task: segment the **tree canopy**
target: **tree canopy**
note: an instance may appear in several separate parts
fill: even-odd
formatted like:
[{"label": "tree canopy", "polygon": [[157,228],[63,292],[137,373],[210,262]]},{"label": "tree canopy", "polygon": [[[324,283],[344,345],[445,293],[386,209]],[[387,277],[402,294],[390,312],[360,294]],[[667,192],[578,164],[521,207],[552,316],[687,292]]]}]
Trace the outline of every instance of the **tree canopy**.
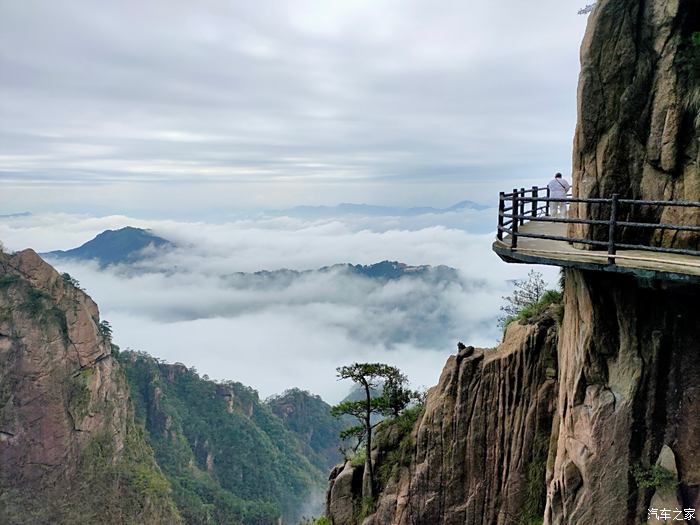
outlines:
[{"label": "tree canopy", "polygon": [[[356,400],[345,400],[332,408],[332,414],[338,417],[347,415],[356,419],[358,424],[345,429],[340,433],[343,440],[353,438],[357,440],[356,451],[364,442],[365,448],[365,468],[363,476],[363,498],[372,497],[375,484],[373,466],[371,458],[372,431],[380,422],[373,422],[373,415],[385,416],[398,416],[410,403],[417,395],[408,388],[408,379],[398,368],[380,363],[356,363],[337,368],[338,379],[349,379],[360,386],[364,393],[363,398]],[[381,388],[381,395],[372,394]]]}]

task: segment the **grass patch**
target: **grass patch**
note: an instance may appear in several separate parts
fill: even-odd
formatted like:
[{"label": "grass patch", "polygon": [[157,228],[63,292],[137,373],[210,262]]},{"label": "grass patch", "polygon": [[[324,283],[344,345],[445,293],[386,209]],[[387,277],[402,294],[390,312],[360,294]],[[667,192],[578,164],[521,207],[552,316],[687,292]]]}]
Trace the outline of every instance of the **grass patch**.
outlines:
[{"label": "grass patch", "polygon": [[405,409],[400,415],[391,420],[391,424],[397,425],[402,434],[411,432],[417,421],[422,414],[424,409],[423,405],[417,405]]},{"label": "grass patch", "polygon": [[73,412],[75,423],[84,418],[87,414],[92,394],[89,388],[89,383],[95,371],[91,368],[86,368],[74,377],[71,384],[69,394],[69,404]]},{"label": "grass patch", "polygon": [[366,461],[366,452],[364,448],[359,449],[353,456],[350,461],[351,465],[356,468],[364,466]]},{"label": "grass patch", "polygon": [[[400,415],[382,424],[382,434],[385,435],[393,431],[398,431],[400,438],[397,446],[387,451],[385,457],[381,460],[378,470],[378,477],[381,484],[385,486],[392,477],[398,477],[402,468],[409,467],[413,458],[415,449],[415,442],[412,435],[413,428],[420,417],[422,416],[424,409],[423,405],[418,405],[404,410]],[[383,437],[379,434],[378,438]]]},{"label": "grass patch", "polygon": [[544,510],[546,498],[546,480],[545,482],[550,435],[539,431],[535,436],[533,443],[533,452],[531,461],[527,464],[526,474],[527,478],[525,499],[523,503],[518,521],[519,525],[541,525],[543,521]]},{"label": "grass patch", "polygon": [[357,515],[356,523],[361,523],[368,517],[374,513],[375,506],[377,501],[375,497],[365,497],[360,501],[359,511]]},{"label": "grass patch", "polygon": [[27,282],[14,275],[5,275],[0,280],[6,284],[0,283],[0,290],[5,289],[12,284],[18,283],[22,284],[21,292],[24,298],[18,309],[30,317],[40,322],[45,336],[48,336],[47,330],[52,326],[57,327],[60,334],[63,339],[64,344],[70,343],[67,319],[64,310],[55,303],[53,298],[43,291],[33,287]]},{"label": "grass patch", "polygon": [[46,294],[35,288],[29,288],[27,291],[25,300],[21,308],[31,317],[38,317],[43,311],[45,307],[44,300],[48,298]]}]

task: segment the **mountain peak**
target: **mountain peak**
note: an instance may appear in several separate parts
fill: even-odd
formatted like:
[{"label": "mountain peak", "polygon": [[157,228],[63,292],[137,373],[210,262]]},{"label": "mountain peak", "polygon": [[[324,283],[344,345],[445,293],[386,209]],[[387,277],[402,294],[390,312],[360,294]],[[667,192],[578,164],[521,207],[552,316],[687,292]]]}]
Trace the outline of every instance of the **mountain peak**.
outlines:
[{"label": "mountain peak", "polygon": [[149,249],[169,248],[175,246],[172,242],[156,235],[150,230],[129,226],[114,230],[106,230],[99,234],[91,240],[76,248],[64,251],[60,250],[49,252],[41,255],[51,258],[86,260],[96,260],[103,267],[114,264],[135,262],[145,257],[144,250]]}]

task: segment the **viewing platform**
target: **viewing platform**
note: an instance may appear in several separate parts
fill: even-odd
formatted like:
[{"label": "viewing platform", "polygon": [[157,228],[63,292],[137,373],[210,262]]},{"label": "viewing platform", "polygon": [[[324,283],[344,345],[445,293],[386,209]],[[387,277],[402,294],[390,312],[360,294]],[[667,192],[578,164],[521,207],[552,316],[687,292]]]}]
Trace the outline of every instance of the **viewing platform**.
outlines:
[{"label": "viewing platform", "polygon": [[[645,229],[655,230],[700,233],[700,226],[685,224],[675,224],[640,222],[620,220],[620,208],[624,206],[628,211],[638,206],[653,207],[679,207],[700,209],[700,202],[682,201],[657,201],[621,199],[616,195],[606,199],[550,198],[546,188],[534,188],[528,190],[522,189],[500,194],[497,240],[493,243],[493,249],[505,262],[553,265],[566,267],[631,274],[641,279],[700,283],[700,251],[681,248],[669,248],[648,244],[629,244],[618,240],[624,227],[628,231]],[[556,218],[549,215],[551,202],[582,203],[604,207],[606,219],[583,219],[568,217]],[[601,240],[569,236],[568,224],[585,224],[592,225],[607,232],[606,238]]]}]

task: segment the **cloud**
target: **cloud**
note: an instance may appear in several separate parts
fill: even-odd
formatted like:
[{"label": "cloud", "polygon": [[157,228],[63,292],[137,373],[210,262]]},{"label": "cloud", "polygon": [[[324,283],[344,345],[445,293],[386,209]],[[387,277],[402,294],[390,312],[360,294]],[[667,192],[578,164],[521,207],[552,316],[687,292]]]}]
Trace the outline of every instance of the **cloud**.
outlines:
[{"label": "cloud", "polygon": [[[232,379],[251,385],[266,396],[294,386],[309,389],[334,402],[346,393],[348,386],[335,380],[335,367],[355,361],[381,361],[400,366],[416,385],[435,385],[447,356],[455,351],[457,340],[478,346],[494,346],[500,334],[496,326],[502,296],[510,291],[508,280],[524,276],[530,267],[504,264],[491,252],[492,235],[444,226],[445,215],[430,214],[420,218],[414,228],[392,229],[402,218],[357,216],[310,220],[282,216],[252,218],[222,223],[159,221],[138,221],[122,216],[98,218],[63,214],[0,218],[0,237],[11,250],[32,246],[42,251],[79,245],[104,229],[132,225],[152,228],[154,232],[179,243],[179,247],[135,266],[99,269],[96,264],[61,261],[57,267],[77,278],[99,305],[103,317],[113,324],[116,344],[146,351],[169,361],[180,361],[216,379]],[[447,265],[458,269],[458,276],[436,274],[385,281],[366,279],[339,269],[323,272],[251,274],[260,270],[311,270],[341,262],[369,264],[389,259],[413,265]],[[544,273],[553,281],[557,271],[547,268]]]},{"label": "cloud", "polygon": [[27,0],[0,5],[0,180],[4,185],[0,206],[11,211],[63,210],[102,213],[199,213],[236,207],[266,207],[345,200],[406,202],[448,204],[457,191],[486,199],[502,188],[490,184],[529,180],[569,166],[574,122],[578,48],[585,18],[576,15],[576,5],[558,0],[463,3],[450,0],[434,2],[383,0],[370,1],[272,0],[263,4],[219,0],[138,2],[131,0],[105,5],[83,0],[62,4]]}]

